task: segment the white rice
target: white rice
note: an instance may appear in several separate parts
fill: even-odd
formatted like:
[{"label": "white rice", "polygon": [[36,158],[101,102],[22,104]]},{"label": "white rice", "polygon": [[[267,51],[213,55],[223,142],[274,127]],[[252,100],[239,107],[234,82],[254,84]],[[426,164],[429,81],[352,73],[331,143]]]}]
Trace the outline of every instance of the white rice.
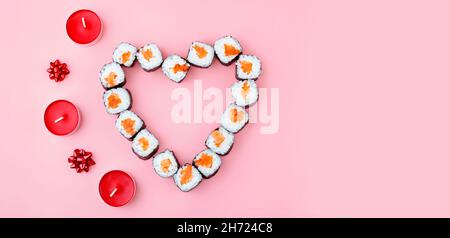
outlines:
[{"label": "white rice", "polygon": [[[156,44],[151,43],[144,46],[140,48],[137,54],[137,58],[143,69],[147,71],[150,71],[160,67],[163,61],[162,54],[160,50]],[[151,58],[148,60],[144,57],[143,52],[145,52],[149,50],[151,53]]]},{"label": "white rice", "polygon": [[[136,153],[139,157],[144,158],[148,158],[153,154],[155,153],[159,146],[159,142],[155,137],[154,135],[150,133],[147,129],[142,129],[136,136],[133,140],[132,144],[132,148],[135,154]],[[144,146],[141,142],[142,140],[146,140],[147,144],[148,142],[147,148],[144,148]]]},{"label": "white rice", "polygon": [[[174,180],[175,184],[179,187],[179,189],[185,192],[189,191],[196,187],[201,181],[202,180],[202,176],[198,170],[193,165],[189,164],[185,164],[180,168],[178,170],[174,176]],[[183,171],[189,167],[193,168],[192,169],[192,176],[190,180],[187,183],[181,184],[182,171]]]},{"label": "white rice", "polygon": [[220,61],[224,64],[228,64],[236,58],[239,54],[235,55],[231,55],[227,56],[225,53],[225,44],[232,46],[242,52],[242,48],[239,42],[231,36],[226,36],[216,40],[216,41],[214,45],[214,49],[217,56]]},{"label": "white rice", "polygon": [[[241,55],[236,63],[236,77],[239,79],[244,79],[242,80],[249,79],[256,79],[260,76],[261,72],[261,63],[259,59],[255,56],[251,55]],[[246,61],[244,62],[250,62],[251,64],[251,71],[249,72],[245,72],[242,68],[242,62]]]},{"label": "white rice", "polygon": [[[107,91],[103,93],[103,99],[106,110],[109,114],[117,114],[121,112],[129,109],[131,105],[131,98],[128,90],[127,90],[123,88],[114,88]],[[110,104],[114,102],[109,98],[113,99],[114,98],[112,97],[117,98],[121,101],[116,103],[118,104],[117,105],[113,104],[113,105]]]},{"label": "white rice", "polygon": [[234,97],[235,103],[239,106],[244,106],[242,107],[253,105],[258,99],[258,89],[256,84],[254,80],[245,80],[241,81],[238,81],[234,83],[231,87],[231,92],[233,99]]},{"label": "white rice", "polygon": [[[123,70],[120,65],[114,62],[110,62],[112,63],[105,64],[102,68],[100,72],[100,76],[99,76],[102,86],[106,89],[108,89],[116,87],[124,84],[125,80],[125,74]],[[112,77],[115,80],[108,80]]]},{"label": "white rice", "polygon": [[[210,45],[205,43],[199,42],[193,42],[190,47],[188,54],[187,59],[191,64],[199,67],[204,67],[204,68],[208,67],[212,64],[214,57],[214,48]],[[199,57],[200,53],[196,51],[198,50],[196,49],[200,48],[204,49],[207,53],[204,57],[202,54],[202,58]]]},{"label": "white rice", "polygon": [[[226,155],[230,150],[232,146],[234,141],[234,137],[233,133],[228,132],[225,128],[221,127],[219,127],[219,128],[213,131],[208,137],[205,143],[207,147],[213,151],[214,152],[220,155]],[[224,139],[220,144],[216,142],[213,133],[220,133],[224,138]]]},{"label": "white rice", "polygon": [[[178,163],[176,158],[172,151],[168,150],[166,150],[158,154],[153,157],[153,167],[156,173],[160,176],[166,178],[173,176],[177,171],[178,169]],[[162,168],[161,164],[163,160],[168,160],[170,161],[170,165],[167,169],[166,171]]]},{"label": "white rice", "polygon": [[[128,67],[132,66],[134,61],[136,57],[137,49],[132,45],[128,43],[122,42],[116,47],[113,53],[113,60],[117,63],[125,66]],[[123,60],[123,55],[127,53],[130,53],[130,55],[126,61],[125,63]]]},{"label": "white rice", "polygon": [[[119,116],[116,121],[116,127],[119,131],[125,138],[130,139],[142,128],[144,124],[142,120],[134,113],[131,111],[127,110],[120,113]],[[134,121],[133,130],[131,134],[129,133],[123,128],[122,123],[122,122],[127,119],[132,119],[130,120]]]},{"label": "white rice", "polygon": [[[194,163],[196,167],[205,178],[208,178],[212,176],[217,172],[220,167],[221,163],[221,160],[219,156],[211,150],[207,149],[198,154],[195,158],[193,163]],[[201,158],[206,155],[212,157],[212,161],[211,166],[207,166],[199,164],[198,163]]]},{"label": "white rice", "polygon": [[166,58],[163,63],[162,66],[163,73],[170,79],[173,81],[178,83],[182,81],[186,76],[188,71],[185,72],[180,70],[176,73],[174,72],[174,68],[177,64],[182,65],[186,65],[190,68],[190,65],[186,60],[181,57],[177,55],[171,55]]},{"label": "white rice", "polygon": [[[234,104],[230,104],[226,110],[224,112],[221,117],[221,124],[224,128],[230,132],[235,133],[236,133],[242,129],[247,123],[249,119],[248,113],[246,112],[244,108],[241,107]],[[236,110],[238,116],[242,117],[241,120],[236,120],[236,122],[231,121],[233,117],[234,119],[236,115],[231,113]]]}]

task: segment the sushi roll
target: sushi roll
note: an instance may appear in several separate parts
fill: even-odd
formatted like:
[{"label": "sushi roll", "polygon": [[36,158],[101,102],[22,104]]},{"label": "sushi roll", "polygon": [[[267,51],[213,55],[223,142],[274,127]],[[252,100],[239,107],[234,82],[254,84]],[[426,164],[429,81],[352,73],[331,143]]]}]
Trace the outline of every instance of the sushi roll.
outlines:
[{"label": "sushi roll", "polygon": [[127,89],[123,88],[113,88],[103,93],[103,99],[104,103],[107,113],[112,114],[117,114],[122,112],[131,108],[131,103],[132,99],[131,98],[130,93]]},{"label": "sushi roll", "polygon": [[142,68],[146,71],[153,71],[160,67],[163,61],[162,54],[160,50],[156,44],[151,43],[144,46],[139,49],[136,56]]},{"label": "sushi roll", "polygon": [[230,132],[235,133],[239,132],[248,122],[249,118],[248,114],[245,110],[245,109],[241,107],[234,104],[230,104],[221,117],[221,123],[222,127],[223,127]]},{"label": "sushi roll", "polygon": [[262,68],[261,67],[261,63],[259,59],[255,56],[251,55],[241,55],[236,63],[236,78],[240,80],[244,80],[251,79],[255,80],[260,76]]},{"label": "sushi roll", "polygon": [[199,171],[203,176],[205,178],[209,178],[215,175],[219,169],[221,164],[221,160],[219,156],[215,153],[212,151],[208,149],[207,149],[197,154],[193,162],[194,165]]},{"label": "sushi roll", "polygon": [[125,78],[125,74],[123,70],[120,65],[114,62],[110,62],[112,63],[105,64],[102,68],[100,72],[100,81],[104,89],[108,90],[109,89],[117,87],[120,87],[124,85],[126,81]]},{"label": "sushi roll", "polygon": [[186,76],[190,68],[190,64],[183,58],[177,55],[171,55],[166,58],[163,63],[162,66],[163,73],[171,80],[175,82],[180,83]]},{"label": "sushi roll", "polygon": [[136,56],[137,51],[136,47],[128,43],[121,42],[115,49],[113,53],[113,61],[119,64],[123,65],[127,67],[131,67],[134,63]]},{"label": "sushi roll", "polygon": [[193,42],[190,47],[187,58],[187,61],[191,64],[198,67],[205,68],[209,67],[212,63],[214,58],[214,48],[210,45],[205,43],[199,42]]},{"label": "sushi roll", "polygon": [[156,153],[159,147],[159,142],[155,137],[154,135],[150,133],[147,129],[142,129],[134,138],[132,144],[132,149],[135,154],[140,158],[145,160],[148,159]]},{"label": "sushi roll", "polygon": [[126,110],[122,112],[121,112],[115,123],[116,127],[122,135],[126,138],[130,140],[132,140],[135,135],[143,128],[145,127],[144,123],[141,118],[139,118],[136,114],[131,111],[127,110]]},{"label": "sushi roll", "polygon": [[236,39],[231,36],[226,36],[219,39],[215,41],[214,47],[215,53],[220,62],[224,65],[229,65],[241,54],[243,49],[242,48],[240,44]]},{"label": "sushi roll", "polygon": [[199,185],[202,180],[202,176],[198,170],[192,165],[188,163],[178,169],[174,176],[174,181],[175,183],[181,191],[186,192],[187,192],[193,189],[197,186]]},{"label": "sushi roll", "polygon": [[238,81],[234,83],[231,87],[231,93],[233,98],[234,98],[236,105],[244,107],[247,107],[253,105],[258,99],[258,89],[256,84],[254,80],[245,80],[243,81]]},{"label": "sushi roll", "polygon": [[169,150],[166,150],[154,156],[152,160],[153,160],[153,167],[156,173],[160,176],[164,178],[167,178],[172,176],[177,172],[179,165],[177,160],[173,152]]},{"label": "sushi roll", "polygon": [[222,155],[227,155],[230,151],[233,145],[234,141],[234,134],[228,131],[224,128],[220,127],[212,131],[208,137],[205,142],[206,147],[208,148],[217,154]]}]

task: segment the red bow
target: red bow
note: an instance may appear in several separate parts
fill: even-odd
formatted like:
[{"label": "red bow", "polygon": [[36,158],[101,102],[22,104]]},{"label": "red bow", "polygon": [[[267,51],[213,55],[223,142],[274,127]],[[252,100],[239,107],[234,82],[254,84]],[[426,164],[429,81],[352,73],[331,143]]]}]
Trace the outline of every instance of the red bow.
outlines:
[{"label": "red bow", "polygon": [[95,161],[92,158],[92,153],[86,151],[82,149],[76,149],[73,151],[73,155],[68,158],[68,162],[70,163],[70,168],[75,168],[77,173],[81,173],[83,171],[88,172],[90,166],[95,165]]},{"label": "red bow", "polygon": [[70,72],[67,67],[67,65],[66,63],[62,63],[58,60],[57,60],[53,62],[50,62],[50,66],[47,70],[50,79],[55,80],[55,82],[59,82],[63,80],[66,76],[66,75],[70,73]]}]

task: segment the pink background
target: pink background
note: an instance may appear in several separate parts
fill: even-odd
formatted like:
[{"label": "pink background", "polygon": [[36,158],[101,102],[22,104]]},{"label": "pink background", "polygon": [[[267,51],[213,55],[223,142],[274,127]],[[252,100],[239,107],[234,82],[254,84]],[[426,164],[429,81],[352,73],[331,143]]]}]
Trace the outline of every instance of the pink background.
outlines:
[{"label": "pink background", "polygon": [[[123,2],[101,1],[10,1],[2,4],[0,18],[3,24],[1,65],[3,70],[0,99],[3,106],[1,119],[0,216],[61,217],[241,217],[385,217],[450,216],[450,193],[448,187],[450,179],[450,112],[448,108],[450,97],[450,33],[448,29],[450,3],[446,1],[317,1],[130,1]],[[166,54],[172,53],[185,54],[192,40],[211,42],[225,34],[231,34],[240,40],[247,52],[258,56],[263,60],[264,74],[258,82],[260,87],[280,89],[280,127],[278,133],[271,135],[260,135],[260,125],[250,124],[237,138],[232,152],[223,159],[223,166],[217,175],[190,193],[180,193],[171,180],[163,180],[152,171],[151,162],[138,160],[130,150],[130,143],[121,137],[114,127],[114,117],[106,114],[101,101],[102,89],[97,78],[100,67],[109,60],[117,42],[126,41],[136,45],[155,41]],[[160,71],[148,74],[136,67],[127,71],[128,85],[135,99],[133,106],[161,141],[163,148],[169,147],[175,150],[183,162],[189,161],[203,146],[204,137],[216,124],[173,124],[170,119],[170,92],[181,85],[192,90],[194,79],[203,79],[203,86],[225,88],[233,82],[234,69],[223,67],[216,62],[209,70],[194,69],[182,85],[169,82]],[[79,131],[70,137],[56,137],[47,132],[42,121],[43,112],[48,103],[61,98],[71,100],[81,109],[83,120]],[[138,189],[135,199],[124,208],[111,208],[103,202],[98,194],[98,181],[103,174],[112,169],[121,169],[130,173],[136,180]],[[103,20],[105,28],[103,38],[93,47],[81,47],[70,41],[65,32],[65,22],[70,13],[81,8],[88,8],[97,12]],[[89,173],[77,174],[68,167],[67,158],[73,149],[80,147],[92,151],[97,163]],[[49,80],[46,71],[49,62],[57,58],[68,63],[71,73],[64,82],[57,84]]]}]

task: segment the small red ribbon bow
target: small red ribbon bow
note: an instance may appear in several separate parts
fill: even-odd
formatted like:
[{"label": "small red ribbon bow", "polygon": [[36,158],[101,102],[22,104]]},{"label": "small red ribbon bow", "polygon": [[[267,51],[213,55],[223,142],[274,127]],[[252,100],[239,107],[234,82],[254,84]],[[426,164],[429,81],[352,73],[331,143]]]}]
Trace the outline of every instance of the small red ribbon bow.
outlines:
[{"label": "small red ribbon bow", "polygon": [[49,77],[51,80],[55,80],[55,82],[59,82],[63,80],[66,76],[66,75],[70,73],[70,72],[67,67],[67,65],[66,63],[62,63],[58,60],[57,60],[53,62],[50,62],[50,66],[47,70],[48,74],[49,72]]},{"label": "small red ribbon bow", "polygon": [[70,163],[70,168],[71,168],[75,169],[77,173],[81,173],[83,171],[88,172],[90,166],[95,165],[95,161],[92,158],[92,153],[88,152],[83,149],[76,149],[73,151],[73,155],[68,158],[68,162]]}]

